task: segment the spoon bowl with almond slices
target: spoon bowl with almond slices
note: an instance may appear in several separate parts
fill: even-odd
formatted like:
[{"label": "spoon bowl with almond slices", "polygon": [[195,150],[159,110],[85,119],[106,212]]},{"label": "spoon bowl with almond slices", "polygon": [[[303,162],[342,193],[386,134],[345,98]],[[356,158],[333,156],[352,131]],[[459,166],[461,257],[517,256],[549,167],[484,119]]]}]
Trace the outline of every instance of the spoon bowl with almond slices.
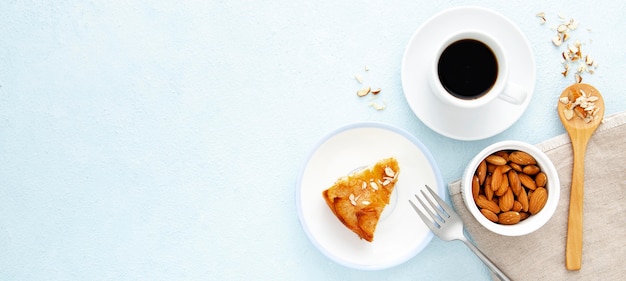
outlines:
[{"label": "spoon bowl with almond slices", "polygon": [[569,270],[580,270],[582,262],[583,206],[584,190],[584,163],[586,148],[591,137],[602,121],[604,114],[604,101],[602,96],[596,88],[588,84],[577,83],[566,88],[562,93],[559,99],[558,106],[558,113],[561,121],[571,140],[573,152],[573,162],[572,179],[568,220],[568,228],[566,244],[566,268]]}]

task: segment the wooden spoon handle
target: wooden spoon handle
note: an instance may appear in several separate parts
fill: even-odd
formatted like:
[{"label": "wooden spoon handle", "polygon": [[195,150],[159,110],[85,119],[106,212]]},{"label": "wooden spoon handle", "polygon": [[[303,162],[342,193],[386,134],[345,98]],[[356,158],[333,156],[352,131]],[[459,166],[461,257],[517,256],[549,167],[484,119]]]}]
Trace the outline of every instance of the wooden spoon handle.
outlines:
[{"label": "wooden spoon handle", "polygon": [[573,143],[573,165],[569,212],[568,217],[568,228],[566,244],[566,268],[569,270],[580,270],[582,261],[583,227],[583,210],[584,188],[584,163],[586,147],[587,142],[579,142],[577,143]]}]

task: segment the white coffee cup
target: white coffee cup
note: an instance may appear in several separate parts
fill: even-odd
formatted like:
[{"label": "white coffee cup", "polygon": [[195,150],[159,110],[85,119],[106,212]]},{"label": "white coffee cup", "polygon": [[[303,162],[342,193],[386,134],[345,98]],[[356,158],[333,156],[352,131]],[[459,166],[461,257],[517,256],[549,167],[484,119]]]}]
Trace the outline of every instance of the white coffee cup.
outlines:
[{"label": "white coffee cup", "polygon": [[[496,98],[512,104],[519,105],[523,103],[528,95],[528,91],[520,86],[508,80],[509,66],[504,52],[501,46],[495,38],[484,32],[476,30],[463,30],[451,35],[439,43],[437,52],[432,63],[431,70],[430,84],[434,94],[444,102],[450,105],[461,108],[479,108],[493,102]],[[483,93],[470,97],[459,98],[457,93],[453,93],[444,86],[440,78],[439,67],[439,63],[441,56],[445,50],[455,43],[466,39],[474,40],[484,44],[490,49],[494,56],[497,64],[497,70],[495,80]]]}]

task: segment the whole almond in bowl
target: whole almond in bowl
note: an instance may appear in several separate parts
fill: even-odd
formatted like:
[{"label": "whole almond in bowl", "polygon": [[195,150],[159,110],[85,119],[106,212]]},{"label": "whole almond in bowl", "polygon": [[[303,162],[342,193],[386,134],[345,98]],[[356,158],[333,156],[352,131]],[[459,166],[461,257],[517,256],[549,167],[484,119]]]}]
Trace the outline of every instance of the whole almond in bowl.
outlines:
[{"label": "whole almond in bowl", "polygon": [[468,164],[464,172],[461,184],[464,203],[475,219],[486,228],[495,233],[507,236],[518,236],[528,234],[542,227],[551,217],[556,209],[560,195],[560,185],[557,172],[553,164],[545,154],[533,145],[518,141],[503,141],[488,146],[476,155]]}]

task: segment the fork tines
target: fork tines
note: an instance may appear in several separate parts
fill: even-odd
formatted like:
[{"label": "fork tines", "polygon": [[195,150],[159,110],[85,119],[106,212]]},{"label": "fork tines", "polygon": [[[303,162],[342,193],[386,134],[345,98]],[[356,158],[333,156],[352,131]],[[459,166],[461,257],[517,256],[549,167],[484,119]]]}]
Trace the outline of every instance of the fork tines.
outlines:
[{"label": "fork tines", "polygon": [[[418,214],[427,226],[433,231],[438,230],[441,226],[444,223],[454,215],[454,212],[448,204],[442,199],[427,185],[425,185],[431,196],[429,196],[423,191],[425,190],[420,190],[424,199],[428,202],[429,208],[423,200],[416,194],[414,195],[422,207],[428,214],[431,217],[429,218],[410,200],[409,201],[413,208]],[[429,197],[434,198],[438,204],[432,201]],[[436,211],[434,214],[432,210]]]}]

